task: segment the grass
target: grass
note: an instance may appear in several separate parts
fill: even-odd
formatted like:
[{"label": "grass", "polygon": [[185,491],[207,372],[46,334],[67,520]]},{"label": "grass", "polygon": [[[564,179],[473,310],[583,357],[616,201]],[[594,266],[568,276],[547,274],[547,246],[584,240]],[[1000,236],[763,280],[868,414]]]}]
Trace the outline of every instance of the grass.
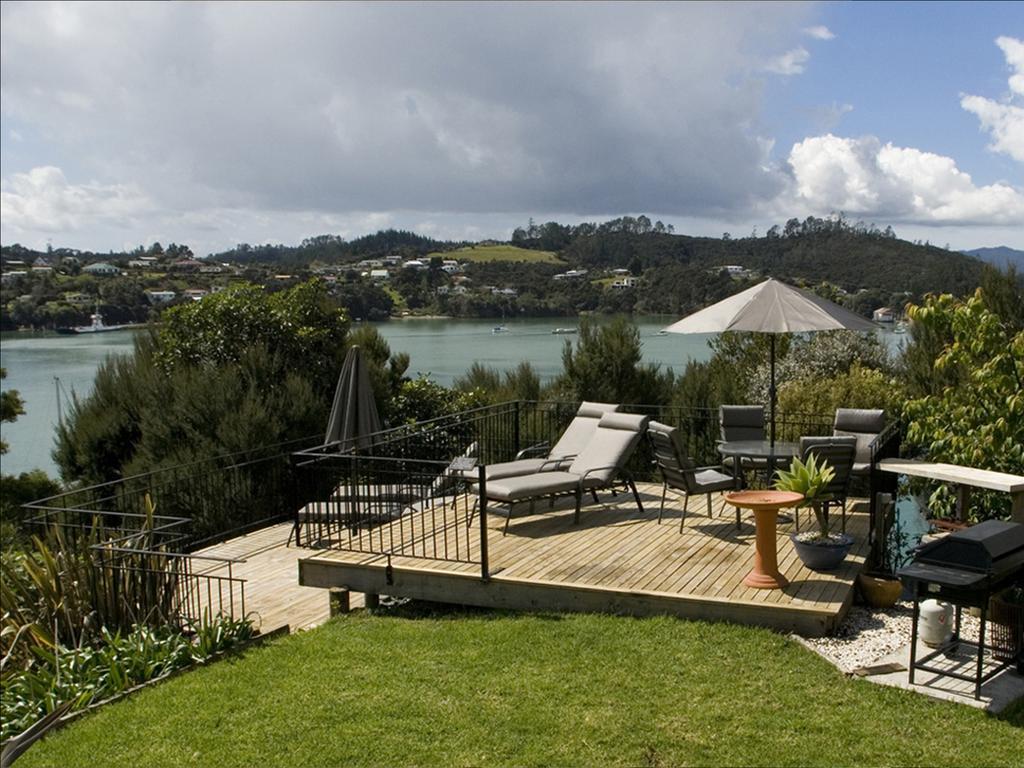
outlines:
[{"label": "grass", "polygon": [[514,245],[490,245],[471,246],[444,253],[431,253],[428,257],[437,256],[443,258],[474,262],[516,262],[561,264],[565,263],[553,252],[525,249]]},{"label": "grass", "polygon": [[382,615],[355,614],[180,677],[99,711],[35,745],[22,759],[21,766],[113,765],[179,766],[189,764],[227,766],[382,765],[649,766],[692,765],[1016,765],[1024,755],[1024,730],[975,709],[843,677],[823,660],[777,634],[733,625],[587,615],[419,614],[400,611]]}]

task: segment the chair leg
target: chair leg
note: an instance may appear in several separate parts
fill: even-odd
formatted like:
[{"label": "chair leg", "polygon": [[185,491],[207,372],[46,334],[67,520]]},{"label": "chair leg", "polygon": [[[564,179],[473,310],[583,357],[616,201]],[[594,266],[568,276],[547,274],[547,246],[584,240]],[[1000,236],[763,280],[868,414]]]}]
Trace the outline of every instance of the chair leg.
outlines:
[{"label": "chair leg", "polygon": [[509,527],[511,519],[514,506],[514,502],[510,502],[507,516],[505,524],[503,530],[503,537],[507,534]]},{"label": "chair leg", "polygon": [[667,491],[667,484],[663,483],[663,490],[659,512],[658,522],[659,526],[662,520],[665,503]]},{"label": "chair leg", "polygon": [[680,525],[680,533],[682,533],[688,506],[689,495],[687,492],[684,496],[684,500],[682,513]]},{"label": "chair leg", "polygon": [[707,515],[709,519],[712,517],[712,509],[711,494],[709,491],[706,496],[707,510]]},{"label": "chair leg", "polygon": [[634,481],[630,477],[627,482],[632,492],[640,513],[642,515],[644,512],[637,488]]},{"label": "chair leg", "polygon": [[600,503],[598,495],[596,491],[597,490],[592,490],[591,493],[593,500],[595,504],[599,504]]},{"label": "chair leg", "polygon": [[846,500],[844,499],[841,506],[841,530],[844,535],[846,532],[846,525],[847,509]]},{"label": "chair leg", "polygon": [[582,494],[582,488],[577,488],[575,492],[575,503],[574,524],[578,524],[580,515]]}]

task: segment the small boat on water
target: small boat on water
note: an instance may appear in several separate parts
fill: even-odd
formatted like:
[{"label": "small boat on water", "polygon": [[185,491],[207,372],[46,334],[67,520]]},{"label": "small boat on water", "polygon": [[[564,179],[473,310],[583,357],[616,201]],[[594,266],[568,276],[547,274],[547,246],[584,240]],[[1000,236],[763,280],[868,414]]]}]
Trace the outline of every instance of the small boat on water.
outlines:
[{"label": "small boat on water", "polygon": [[576,334],[579,330],[576,328],[568,328],[560,327],[552,330],[551,333],[554,334]]},{"label": "small boat on water", "polygon": [[499,334],[508,333],[509,329],[503,324],[492,328],[492,334]]},{"label": "small boat on water", "polygon": [[138,327],[138,324],[105,325],[101,314],[97,311],[90,316],[90,325],[84,326],[63,327],[55,329],[58,334],[82,334],[97,333],[115,331]]}]

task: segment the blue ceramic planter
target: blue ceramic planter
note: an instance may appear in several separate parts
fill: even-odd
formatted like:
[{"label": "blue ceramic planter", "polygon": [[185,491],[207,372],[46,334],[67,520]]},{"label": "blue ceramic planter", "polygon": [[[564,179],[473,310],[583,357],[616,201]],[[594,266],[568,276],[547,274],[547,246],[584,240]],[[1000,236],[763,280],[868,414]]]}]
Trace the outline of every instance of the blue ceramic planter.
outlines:
[{"label": "blue ceramic planter", "polygon": [[837,542],[823,543],[808,543],[799,541],[796,534],[791,534],[790,538],[801,560],[808,569],[816,571],[833,571],[843,562],[853,543],[853,538],[845,534],[841,534],[841,540]]}]

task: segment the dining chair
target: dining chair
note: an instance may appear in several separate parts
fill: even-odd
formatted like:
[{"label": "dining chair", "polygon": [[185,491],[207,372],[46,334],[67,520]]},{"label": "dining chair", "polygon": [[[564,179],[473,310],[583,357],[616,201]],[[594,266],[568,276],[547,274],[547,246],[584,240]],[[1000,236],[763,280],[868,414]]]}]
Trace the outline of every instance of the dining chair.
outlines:
[{"label": "dining chair", "polygon": [[[689,496],[696,494],[706,494],[708,517],[712,516],[711,493],[732,490],[735,486],[735,477],[723,472],[724,466],[697,467],[687,454],[683,446],[678,429],[653,421],[648,424],[648,435],[652,443],[655,457],[663,482],[663,488],[658,523],[662,520],[667,492],[669,488],[682,493],[684,500],[679,532],[683,531]],[[740,509],[736,507],[736,526],[740,528]]]}]

